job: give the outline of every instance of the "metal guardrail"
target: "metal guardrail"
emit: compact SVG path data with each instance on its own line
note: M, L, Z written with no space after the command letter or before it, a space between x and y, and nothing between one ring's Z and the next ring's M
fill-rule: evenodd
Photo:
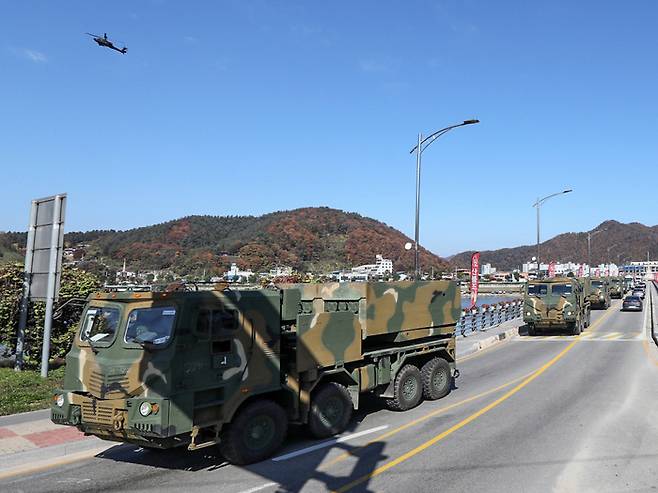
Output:
M653 340L656 345L658 345L658 337L656 333L655 321L654 314L654 302L653 304L654 289L658 290L658 282L652 280L653 288L649 287L648 289L649 293L649 300L648 307L650 311L649 315L649 319L651 334Z
M471 309L464 309L456 327L456 332L465 337L472 332L484 331L508 321L522 317L522 310L523 300L504 302L489 305L485 304Z

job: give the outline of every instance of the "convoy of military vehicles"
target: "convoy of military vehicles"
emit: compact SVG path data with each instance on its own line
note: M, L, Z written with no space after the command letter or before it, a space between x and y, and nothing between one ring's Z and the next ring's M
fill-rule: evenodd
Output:
M403 412L416 406L422 400L436 400L448 394L456 377L455 330L462 311L459 284L451 281L385 282L311 284L285 284L270 288L233 290L224 285L208 291L188 291L183 284L160 292L100 292L88 298L72 348L66 358L66 371L62 389L54 391L51 420L101 438L158 449L186 447L189 451L218 444L225 459L236 464L254 463L270 456L283 444L289 425L303 425L313 437L324 438L345 431L365 392L381 398L390 409ZM611 297L621 297L625 288L622 279L558 277L528 281L524 292L523 317L530 336L554 329L577 335L589 326L592 308L608 309Z
M449 281L381 282L282 285L272 289L102 293L90 295L83 313L80 328L67 358L63 388L55 392L51 414L53 422L74 426L84 432L108 440L133 443L148 448L186 447L191 450L218 444L224 457L232 463L247 464L268 458L283 444L289 424L304 425L315 438L327 437L345 430L364 392L381 397L389 408L400 412L414 407L423 399L436 400L448 394L458 373L455 367L455 328L461 313L461 298L457 283Z

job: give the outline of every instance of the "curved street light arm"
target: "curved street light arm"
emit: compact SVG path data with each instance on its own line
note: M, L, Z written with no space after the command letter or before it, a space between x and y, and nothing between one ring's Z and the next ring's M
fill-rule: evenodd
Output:
M465 120L464 122L446 127L442 129L436 131L422 140L420 143L421 148L420 151L421 153L435 140L447 132L455 128L463 126L472 124L479 123L479 120ZM410 154L414 153L418 147L418 144L410 150Z
M572 192L574 190L570 189L569 189L549 195L540 199L534 204L533 203L533 207L538 207L536 206L541 205L546 201L556 196Z

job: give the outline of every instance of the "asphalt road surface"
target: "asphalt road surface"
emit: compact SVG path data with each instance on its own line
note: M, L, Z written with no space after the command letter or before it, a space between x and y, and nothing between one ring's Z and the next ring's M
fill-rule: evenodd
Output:
M96 457L0 482L0 491L30 492L145 491L171 492L185 491L245 493L287 491L393 491L536 492L546 491L601 492L651 491L658 489L658 350L642 331L644 313L621 313L617 300L609 310L592 312L592 325L581 337L567 336L521 337L463 359L459 364L461 374L452 393L439 401L422 403L419 407L404 413L385 411L376 399L368 400L340 441L328 443L307 440L299 429L276 458L248 467L227 466L212 448L192 453L183 450L155 452L119 444Z

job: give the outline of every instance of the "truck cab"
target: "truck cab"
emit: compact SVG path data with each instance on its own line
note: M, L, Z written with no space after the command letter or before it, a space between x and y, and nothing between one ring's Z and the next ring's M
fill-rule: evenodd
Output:
M611 305L610 286L610 280L606 277L590 277L585 279L586 285L586 297L589 302L591 307L593 308L606 310Z
M528 282L524 294L523 317L528 329L528 334L532 336L546 330L565 330L574 335L580 334L590 324L590 312L589 305L585 299L581 283L576 278L557 278L541 279Z

